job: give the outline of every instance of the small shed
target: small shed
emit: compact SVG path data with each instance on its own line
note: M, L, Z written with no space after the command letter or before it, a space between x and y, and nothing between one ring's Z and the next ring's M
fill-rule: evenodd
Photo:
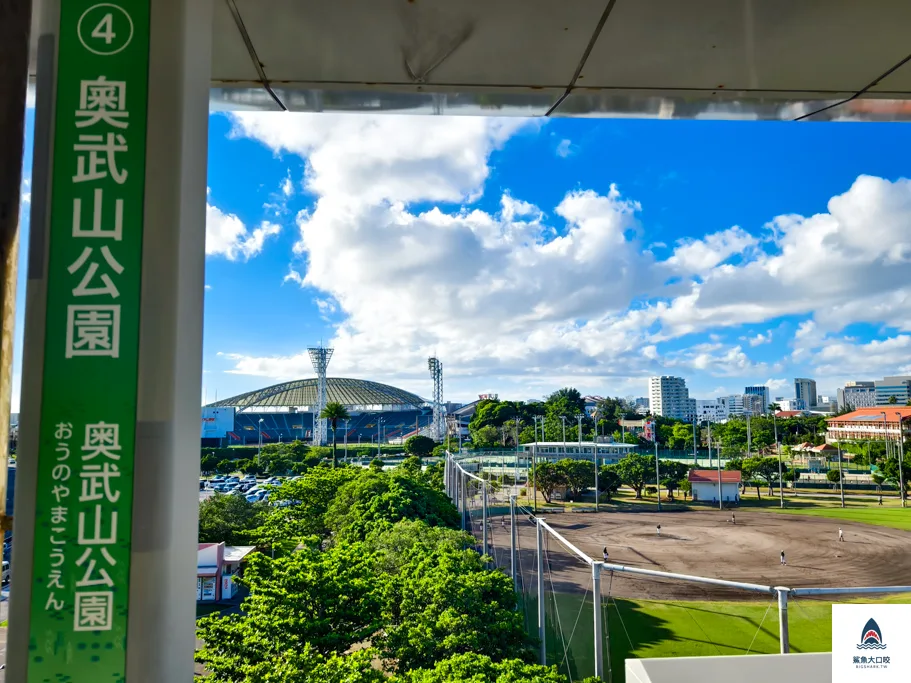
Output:
M729 471L725 470L720 471L716 470L690 470L688 477L692 491L692 497L693 501L716 502L720 499L728 503L739 503L739 498L741 479L741 472L736 470ZM719 474L721 479L719 489Z
M240 575L242 565L248 555L256 549L252 546L227 546L223 543L198 543L197 579L197 602L216 602L230 599L237 594L238 586L235 582L235 578Z

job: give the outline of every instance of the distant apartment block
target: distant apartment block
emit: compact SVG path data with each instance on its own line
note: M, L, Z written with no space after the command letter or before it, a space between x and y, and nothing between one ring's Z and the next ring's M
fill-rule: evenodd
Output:
M807 403L802 399L791 398L787 399L779 399L778 401L781 411L802 411L807 410Z
M747 415L763 415L767 410L768 402L763 396L755 394L745 394L742 396L743 404L743 413Z
M795 390L795 398L803 401L806 407L816 406L817 402L817 388L815 380L807 378L795 378L794 382Z
M759 386L749 386L745 387L744 394L748 396L758 396L761 400L761 406L758 412L764 414L768 412L769 400L769 388L763 384Z
M718 423L726 421L728 417L728 413L725 405L716 399L704 400L696 399L696 419L701 422L707 422Z
M851 381L837 391L837 404L839 409L849 408L855 410L860 408L873 407L876 405L876 398L875 383L872 381Z
M671 376L650 377L648 381L649 394L648 399L652 414L679 419L690 419L696 410L695 401L689 397L689 393L684 378Z
M905 406L911 398L911 375L906 375L902 376L890 376L874 382L876 406L880 406L894 404L901 406Z

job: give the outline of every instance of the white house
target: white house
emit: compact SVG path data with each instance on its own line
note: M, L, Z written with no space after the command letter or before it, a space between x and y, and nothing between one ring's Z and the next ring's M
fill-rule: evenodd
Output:
M739 498L741 479L741 471L730 471L724 470L720 472L721 488L719 492L719 472L715 470L691 470L688 474L688 479L691 485L692 497L694 501L712 502L717 503L719 498L728 503L734 503L739 502Z

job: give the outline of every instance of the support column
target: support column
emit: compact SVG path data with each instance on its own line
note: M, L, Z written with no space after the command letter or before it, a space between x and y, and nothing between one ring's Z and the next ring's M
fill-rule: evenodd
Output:
M462 515L461 516L462 530L469 529L468 518L469 512L467 502L467 477L465 473L460 471L459 476L460 495Z
M602 564L596 562L592 564L593 592L594 640L594 677L603 678L603 640L602 621L601 598L601 574Z
M538 635L540 643L540 649L539 656L541 665L546 665L545 607L545 588L544 567L543 544L543 528L540 523L541 520L536 518L536 555L538 579Z
M779 626L780 642L780 653L785 654L790 652L789 643L788 603L789 588L777 587L775 589L778 594Z
M517 541L516 516L515 512L516 502L516 495L510 495L510 557L511 573L514 589L517 594L519 593L518 574Z
M65 676L74 683L116 678L136 683L185 680L192 675L195 628L194 593L198 510L198 458L198 417L201 380L208 110L211 58L212 0L113 0L108 4L82 0L43 0L38 35L38 67L32 215L28 281L14 562L20 578L11 603L8 681ZM38 569L49 557L37 544L49 542L46 530L36 535L36 517L46 527L49 468L54 467L56 439L67 440L75 482L90 429L100 424L116 430L95 436L119 454L118 499L106 501L100 513L78 502L78 487L67 499L72 512L61 535L68 539L63 587L50 603L47 575ZM118 563L108 569L114 581L112 628L98 622L102 596L80 595L69 552L78 550L76 516L92 525L94 515L95 536L117 538L108 548ZM123 270L113 279L121 295L112 302L97 294L71 302L78 281L67 275L69 251L107 246ZM80 134L123 134L127 147L117 159L122 178L74 183L73 140ZM115 114L92 121L91 106L81 106L82 91L103 78L112 93L125 97L124 106L106 105ZM69 304L98 305L110 338L81 337L70 319L86 312ZM59 364L68 373L90 372L94 383L52 379ZM45 599L59 615L53 626L45 623ZM97 652L75 647L88 638L105 645ZM102 193L100 226L93 223L91 208ZM76 597L95 602L95 614L76 607ZM81 228L74 225L78 198L82 203ZM41 659L29 648L30 640L45 652ZM122 236L115 201L122 199ZM58 419L73 426L55 430Z

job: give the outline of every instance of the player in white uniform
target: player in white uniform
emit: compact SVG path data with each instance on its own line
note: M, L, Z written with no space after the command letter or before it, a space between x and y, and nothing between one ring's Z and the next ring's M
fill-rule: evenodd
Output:
M838 530L838 539L840 542L844 542L844 536L843 531L841 527L839 527Z

